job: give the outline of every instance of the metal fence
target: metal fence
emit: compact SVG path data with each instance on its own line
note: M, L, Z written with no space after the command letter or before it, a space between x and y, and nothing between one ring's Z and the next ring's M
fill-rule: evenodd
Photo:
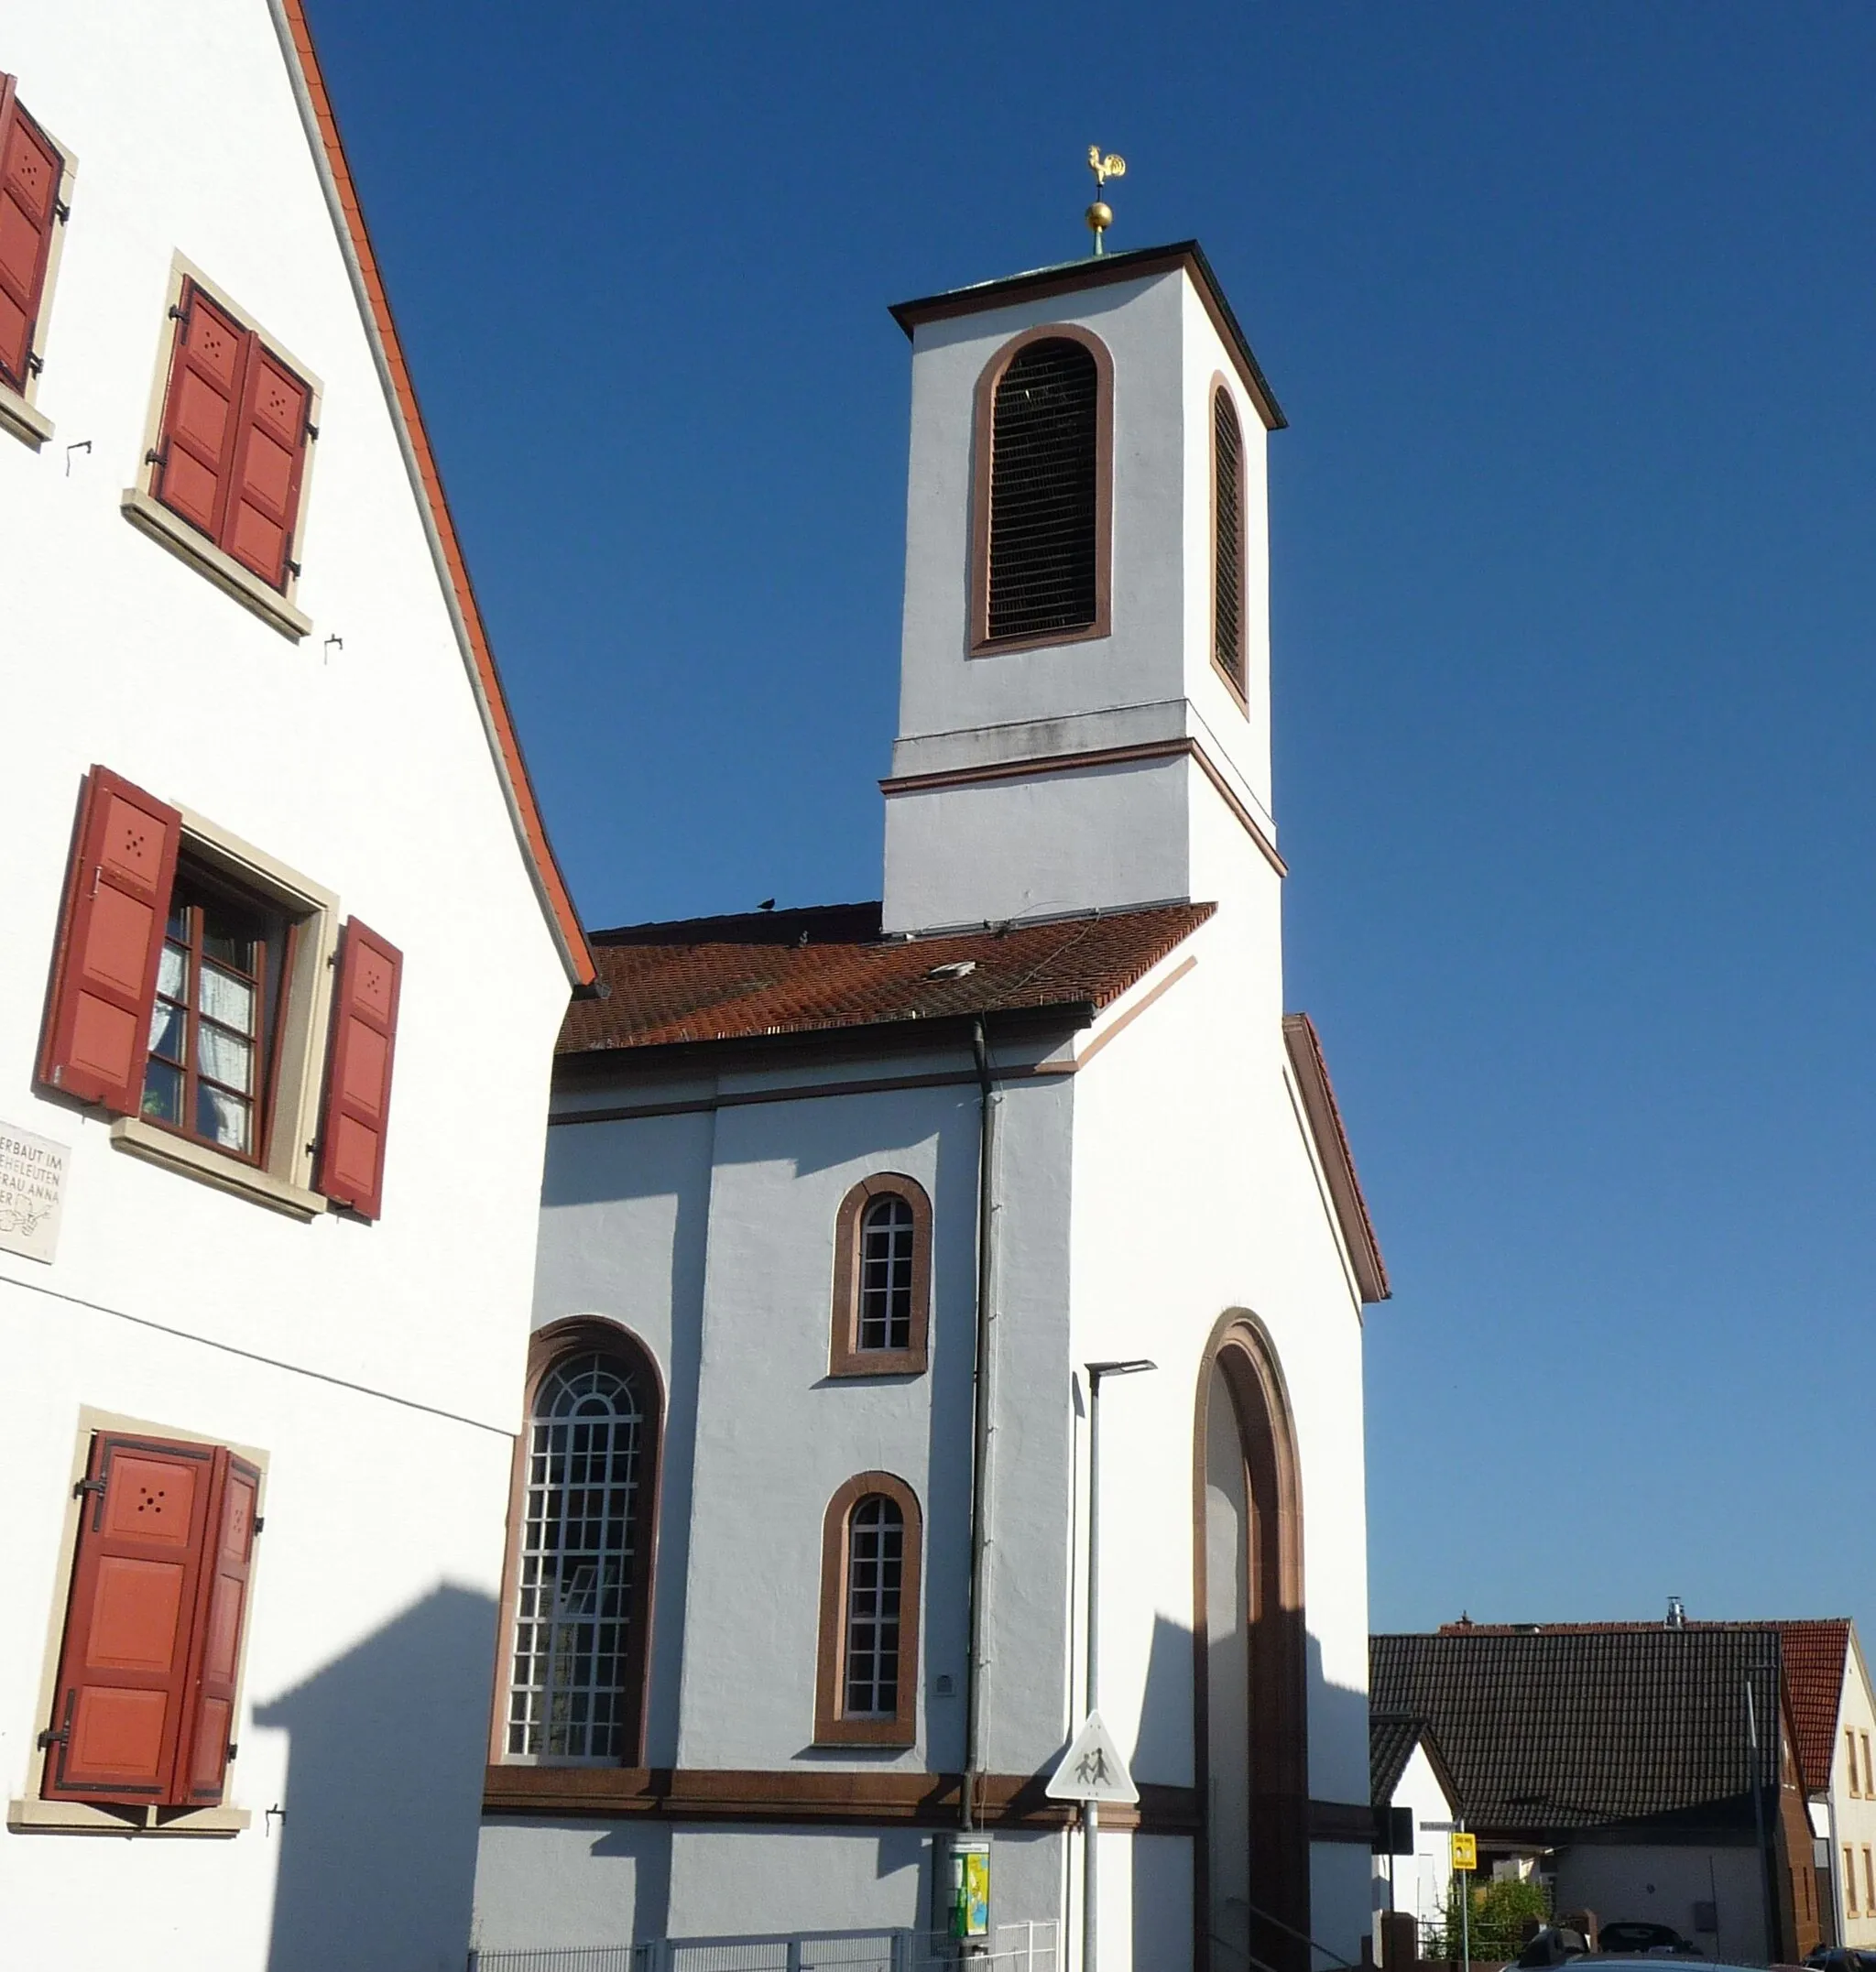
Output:
M945 1934L924 1934L907 1930L730 1936L663 1940L610 1946L470 1950L467 1972L1062 1972L1058 1924L1049 1922L1002 1925L990 1937L965 1946Z

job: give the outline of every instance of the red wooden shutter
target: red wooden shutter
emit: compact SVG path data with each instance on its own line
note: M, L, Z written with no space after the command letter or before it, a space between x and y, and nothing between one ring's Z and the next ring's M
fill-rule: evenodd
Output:
M220 539L227 505L238 410L251 336L212 302L192 281L185 280L177 311L179 321L151 489L158 499L212 539Z
M102 767L93 767L86 784L61 921L54 976L38 1065L40 1082L122 1115L136 1113L140 1102L166 914L174 877L181 826L179 812Z
M106 1433L96 1435L85 1482L71 1590L50 1725L42 1792L47 1798L158 1804L170 1798L190 1672L190 1655L217 1460L226 1457L211 1447Z
M211 1503L206 1558L200 1583L187 1706L171 1800L194 1806L220 1804L230 1754L242 1634L245 1623L260 1479L258 1469L225 1452L216 1453L216 1481Z
M20 392L27 387L64 167L62 156L17 101L13 77L0 77L0 378Z
M344 926L333 1007L330 1065L322 1120L317 1186L327 1197L370 1219L380 1212L384 1156L402 960L401 953L354 918Z
M309 433L310 387L256 341L249 353L237 426L229 503L220 539L228 552L273 587L285 590Z

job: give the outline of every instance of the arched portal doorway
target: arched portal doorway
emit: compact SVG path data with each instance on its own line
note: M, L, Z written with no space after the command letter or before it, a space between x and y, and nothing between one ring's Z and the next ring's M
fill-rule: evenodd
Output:
M1201 1366L1194 1433L1195 1756L1204 1822L1195 1865L1195 1965L1201 1972L1307 1972L1309 1917L1308 1778L1302 1503L1292 1422L1276 1353L1261 1324L1246 1311L1230 1311L1216 1324Z

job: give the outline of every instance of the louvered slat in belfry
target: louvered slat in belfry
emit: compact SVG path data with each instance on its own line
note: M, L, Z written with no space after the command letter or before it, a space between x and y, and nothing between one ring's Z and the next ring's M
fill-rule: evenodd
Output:
M1091 627L1096 617L1096 426L1098 375L1094 354L1083 345L1064 338L1037 341L1019 353L996 387L992 426L987 630L992 639Z
M1215 392L1215 653L1217 662L1241 693L1246 687L1242 630L1243 548L1241 435L1235 409L1227 391L1221 387Z

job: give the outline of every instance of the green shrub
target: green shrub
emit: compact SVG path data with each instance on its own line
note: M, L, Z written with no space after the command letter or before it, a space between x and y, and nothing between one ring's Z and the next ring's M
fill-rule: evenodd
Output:
M1540 1879L1509 1878L1472 1882L1469 1919L1470 1956L1475 1960L1491 1961L1514 1959L1522 1948L1529 1922L1549 1923L1552 1912L1549 1892ZM1443 1919L1423 1926L1420 1948L1423 1959L1456 1961L1461 1951L1461 1919L1459 1900L1470 1878L1457 1872L1452 1877Z

